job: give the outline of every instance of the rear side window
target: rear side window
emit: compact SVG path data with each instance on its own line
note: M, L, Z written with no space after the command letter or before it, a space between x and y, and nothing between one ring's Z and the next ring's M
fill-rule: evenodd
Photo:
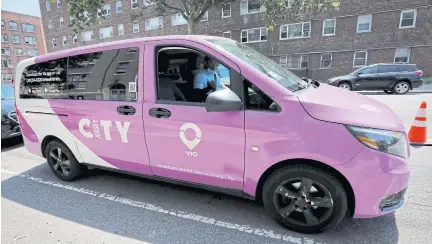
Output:
M417 70L416 66L414 65L399 65L398 68L399 71L402 72L413 72Z
M33 65L27 67L23 74L20 89L20 98L57 99L105 100L110 101L135 101L137 97L138 48L124 48L122 49L91 53L53 60Z
M128 101L132 101L136 100L137 93L136 86L138 67L138 48L126 48L122 49L91 53L75 56L69 58L68 69L69 99L95 100Z
M62 99L67 98L67 81L66 76L67 58L62 58L28 66L25 70L22 75L20 86L20 98L28 98L51 99Z
M399 71L397 65L383 65L378 67L378 73L382 73L397 72Z

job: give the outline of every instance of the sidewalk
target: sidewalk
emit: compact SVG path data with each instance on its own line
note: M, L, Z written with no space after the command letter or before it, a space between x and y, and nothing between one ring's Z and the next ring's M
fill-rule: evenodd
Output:
M431 82L423 84L420 88L418 88L411 90L406 94L405 95L413 94L426 93L431 93L432 95L432 84ZM395 95L393 94L389 94L385 93L382 91L357 91L358 93L368 95L382 95L380 94Z

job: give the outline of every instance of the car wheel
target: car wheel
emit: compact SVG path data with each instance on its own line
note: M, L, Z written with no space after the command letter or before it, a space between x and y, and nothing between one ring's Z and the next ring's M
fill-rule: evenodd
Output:
M388 90L384 90L384 93L389 94L393 94L395 92Z
M45 150L45 154L49 165L54 174L59 178L64 181L72 181L80 177L85 172L84 166L79 163L76 159L73 154L68 147L61 142L56 140L52 140L54 141L49 142Z
M338 87L344 89L352 91L350 90L352 90L352 86L350 84L346 82L343 82L339 84Z
M291 230L303 233L317 233L334 228L342 221L347 211L347 197L343 187L336 178L320 169L305 165L293 165L275 171L267 180L264 185L262 194L264 206L273 218L283 226Z
M393 92L397 94L405 94L409 91L410 87L410 84L408 82L404 81L400 81L395 84L393 88Z

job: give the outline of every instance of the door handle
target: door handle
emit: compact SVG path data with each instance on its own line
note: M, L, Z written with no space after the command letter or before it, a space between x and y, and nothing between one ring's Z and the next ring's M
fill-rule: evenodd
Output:
M152 108L149 110L149 114L151 117L162 118L169 118L171 116L171 112L167 109L161 108Z
M119 114L126 115L132 115L136 113L136 109L134 107L125 105L123 106L119 106L117 107L117 111Z

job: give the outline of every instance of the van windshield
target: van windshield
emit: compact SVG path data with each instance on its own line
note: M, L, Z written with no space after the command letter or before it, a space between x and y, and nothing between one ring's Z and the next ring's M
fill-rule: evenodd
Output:
M300 90L301 89L307 87L307 83L294 74L283 68L278 64L264 55L250 47L244 44L231 40L212 39L206 40L212 43L244 61L253 67L257 70L265 74L283 86L292 91Z

